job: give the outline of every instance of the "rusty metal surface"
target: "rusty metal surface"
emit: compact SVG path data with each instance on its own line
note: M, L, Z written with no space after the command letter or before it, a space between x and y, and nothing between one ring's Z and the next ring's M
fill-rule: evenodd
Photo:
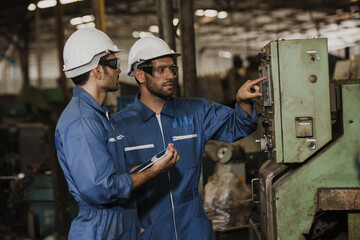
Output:
M273 187L274 180L285 172L287 168L287 166L283 164L278 164L271 160L269 160L263 164L259 171L260 185L260 202L261 216L260 214L261 222L261 230L262 238L270 240L276 240L276 227L275 210L276 212L275 200L274 185Z
M317 208L321 211L338 210L360 210L360 188L319 188L317 193L318 197L318 204Z

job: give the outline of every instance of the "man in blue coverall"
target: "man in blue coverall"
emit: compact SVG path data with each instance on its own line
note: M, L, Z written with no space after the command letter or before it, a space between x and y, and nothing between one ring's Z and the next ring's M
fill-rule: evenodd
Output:
M120 61L115 55L119 50L109 37L104 33L93 28L79 30L72 34L65 44L64 51L64 70L67 77L72 79L75 84L72 99L63 112L58 121L55 134L55 142L57 150L58 159L68 184L70 192L79 204L80 210L78 215L72 222L68 239L73 240L85 239L90 240L96 239L100 240L121 239L132 240L140 238L140 229L135 202L132 196L132 191L140 185L173 166L179 158L177 152L172 145L168 146L169 154L161 160L157 161L151 168L140 173L130 175L126 170L122 142L122 135L104 104L107 92L119 90L118 78L120 73Z
M261 96L260 89L256 84L265 79L263 78L246 82L238 91L236 95L237 104L234 109L219 104L206 101L202 99L172 98L174 79L179 68L174 64L173 58L180 55L169 48L167 44L159 38L152 36L138 40L132 47L129 53L128 68L128 76L134 76L140 86L140 90L136 96L134 104L113 116L119 128L119 132L124 136L121 140L124 147L126 166L130 168L139 164L145 159L164 149L168 143L173 143L182 158L174 167L143 185L137 191L138 212L142 229L142 238L158 240L203 240L214 239L214 235L211 222L207 217L198 194L198 185L201 172L201 162L205 145L210 139L232 142L247 136L255 130L257 125L257 116L253 105L249 99Z

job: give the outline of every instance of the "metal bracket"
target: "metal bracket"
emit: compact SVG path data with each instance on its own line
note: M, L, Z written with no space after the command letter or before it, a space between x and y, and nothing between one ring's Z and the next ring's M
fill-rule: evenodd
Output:
M256 204L260 203L260 201L256 201L255 199L254 188L254 183L255 181L259 182L260 179L258 178L253 178L251 181L251 196L252 202Z

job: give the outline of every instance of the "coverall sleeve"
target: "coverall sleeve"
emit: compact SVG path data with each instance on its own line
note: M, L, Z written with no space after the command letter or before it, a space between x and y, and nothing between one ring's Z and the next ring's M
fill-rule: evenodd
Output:
M216 103L205 101L204 108L203 123L203 129L205 137L205 141L211 140L216 140L230 142L234 142L240 139L249 135L256 130L257 126L257 114L253 103L253 113L252 118L242 109L236 103L235 109Z
M73 181L82 199L98 204L106 204L114 202L120 199L129 198L133 187L133 183L129 174L117 174L114 167L114 161L107 149L106 131L102 124L92 119L86 118L82 118L71 125L62 140L65 157Z

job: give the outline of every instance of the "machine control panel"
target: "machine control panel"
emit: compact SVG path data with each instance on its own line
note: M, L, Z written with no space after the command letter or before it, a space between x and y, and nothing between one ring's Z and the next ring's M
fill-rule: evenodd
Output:
M261 149L268 153L268 158L277 162L290 163L296 163L303 162L331 139L331 121L330 98L329 88L330 84L328 69L327 39L323 38L317 39L289 40L283 40L273 41L263 47L258 55L261 62L259 69L260 77L267 76L267 79L260 83L262 95L261 99L263 119L261 123L264 131L262 138L258 141L261 145Z
M268 48L263 48L261 53L257 56L261 59L261 65L259 68L261 78L267 76L267 79L260 83L260 88L263 95L262 95L260 99L263 106L263 114L264 118L261 123L264 129L263 138L260 140L261 144L261 149L268 153L269 157L272 159L274 159L276 155L275 141L274 137L276 136L273 133L274 129L273 100L273 87L272 80L270 59L271 59Z

